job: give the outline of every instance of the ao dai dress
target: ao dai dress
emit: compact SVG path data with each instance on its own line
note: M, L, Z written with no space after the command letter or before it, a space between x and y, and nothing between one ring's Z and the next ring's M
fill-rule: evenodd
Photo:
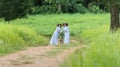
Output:
M64 44L69 44L70 42L70 37L69 28L70 27L66 26L63 28L64 36Z
M56 27L56 29L53 34L50 41L50 45L57 45L58 43L58 38L60 31L60 27Z

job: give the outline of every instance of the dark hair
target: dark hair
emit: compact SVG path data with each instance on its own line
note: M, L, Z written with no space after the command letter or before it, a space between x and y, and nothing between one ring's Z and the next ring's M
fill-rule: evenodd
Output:
M64 23L66 24L67 27L68 25L68 23Z
M66 23L63 23L63 25L66 25Z
M58 27L60 24L57 24Z
M59 24L61 28L62 25L63 24Z

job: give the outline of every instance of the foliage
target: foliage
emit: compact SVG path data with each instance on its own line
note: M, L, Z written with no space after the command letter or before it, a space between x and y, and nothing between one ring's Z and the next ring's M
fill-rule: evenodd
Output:
M92 13L96 13L94 14L101 13L104 11L100 9L99 6L93 5L91 6L89 6L89 11Z
M31 7L33 2L30 0L0 0L0 17L6 18L4 19L8 21L16 18L20 18L26 16L26 15L29 11L30 7Z
M76 4L75 7L76 12L82 13L83 14L87 12L87 9L81 4Z
M44 5L40 7L33 7L31 13L29 14L41 14L50 13L48 14L52 13L55 13L57 11L56 7L49 6L45 5L47 6Z
M0 18L5 18L5 20L9 21L13 19L24 17L28 14L30 13L31 14L37 14L42 13L40 14L49 13L83 13L83 14L87 12L87 10L90 10L90 12L97 13L101 13L105 11L109 11L110 4L107 3L110 3L105 0L96 0L98 1L94 0L9 0L11 1L7 0L0 0ZM89 7L89 6L92 2L94 5ZM98 6L95 6L96 5Z

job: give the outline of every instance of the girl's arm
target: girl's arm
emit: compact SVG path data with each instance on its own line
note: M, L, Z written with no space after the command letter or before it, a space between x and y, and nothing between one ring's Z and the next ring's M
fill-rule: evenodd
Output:
M59 34L60 32L60 28L58 26L56 29Z

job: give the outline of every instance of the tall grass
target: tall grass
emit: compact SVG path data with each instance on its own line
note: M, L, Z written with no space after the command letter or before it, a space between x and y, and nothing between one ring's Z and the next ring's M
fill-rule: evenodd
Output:
M80 38L87 44L86 47L81 49L77 51L68 58L67 58L63 64L61 64L61 67L120 67L120 48L119 50L120 44L120 31L114 32L114 33L109 31L109 15L107 16L101 16L101 17L96 15L96 17L88 18L84 18L88 22L82 22L84 23L80 24L81 29L79 30L81 30L81 34L77 35ZM96 18L96 20L93 20L94 19ZM92 20L92 23L91 21Z
M33 30L27 27L23 26L17 26L16 24L16 26L9 24L0 23L0 55L4 55L9 53L14 52L18 50L20 50L27 46L34 46L43 45L47 45L47 41L46 43L47 39L44 37L39 35Z

